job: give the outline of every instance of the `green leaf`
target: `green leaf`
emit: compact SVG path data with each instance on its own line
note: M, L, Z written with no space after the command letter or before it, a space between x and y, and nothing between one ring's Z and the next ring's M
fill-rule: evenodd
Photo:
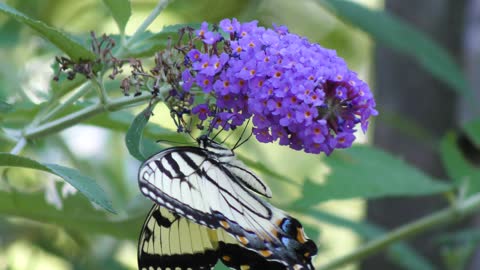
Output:
M77 61L81 59L84 60L90 60L95 59L95 55L90 51L65 33L57 29L47 25L41 21L33 19L11 7L3 3L0 3L0 13L3 13L28 26L35 30L46 39L56 46L74 60Z
M125 137L125 142L128 150L130 154L138 160L143 162L146 158L160 150L156 144L150 140L143 139L143 132L148 121L149 116L151 112L152 108L148 107L138 114L133 121L128 130Z
M447 51L427 36L394 16L383 11L372 10L354 2L346 0L319 0L318 2L352 25L359 28L372 36L373 38L399 52L413 56L425 68L433 75L440 80L445 82L455 90L461 94L471 93L463 73L458 65Z
M473 143L479 148L480 148L480 118L478 118L474 120L467 123L463 126L463 130L467 133L466 134Z
M168 37L172 37L172 43L175 43L177 41L174 37L178 37L178 32L181 28L190 27L195 28L199 28L200 24L196 23L191 24L178 24L174 25L166 26L158 33L146 32L143 35L139 40L132 45L127 54L127 56L132 57L145 57L153 55L160 50L165 49L167 46L169 41Z
M62 178L74 187L91 201L97 204L110 212L115 213L110 201L107 197L106 193L103 190L94 180L73 169L54 164L43 164L28 158L7 153L0 153L0 166L18 167L27 168L48 172L56 175Z
M125 27L131 15L131 7L130 0L103 0L104 4L108 7L118 26L121 32L123 33L125 29Z
M261 162L255 161L240 154L236 154L237 157L245 163L248 167L256 170L275 179L295 186L299 186L299 183L296 182L282 174L279 173L273 170Z
M11 109L12 111L13 106L10 104L1 100L0 101L0 112L2 113L6 113L10 111Z
M318 210L310 210L305 214L307 214L315 218L321 222L329 223L337 227L341 227L349 229L361 236L368 241L373 240L388 232L378 226L367 222L359 222L350 220L330 213ZM411 247L404 243L400 242L391 246L386 249L387 255L390 260L399 266L405 269L428 270L432 270L436 268L425 258L416 253Z
M13 47L19 43L20 36L21 30L20 32L21 25L16 22L15 20L11 19L10 19L0 27L0 47L5 48L9 48Z
M468 184L467 190L469 195L480 191L480 168L475 168L463 155L460 149L457 144L457 136L453 132L449 132L442 140L440 150L442 160L447 173L454 183L460 186L466 183Z
M323 201L335 199L362 198L375 198L389 196L416 196L433 194L448 191L452 186L433 179L414 167L410 166L403 161L388 154L382 150L367 146L356 145L347 150L337 151L324 161L331 171L323 183L316 183L309 180L305 181L303 191L303 198L296 202L298 208L308 207Z
M109 217L106 212L96 210L89 201L82 196L70 196L62 199L63 206L61 210L57 209L52 205L47 203L43 192L26 193L13 191L9 192L0 190L0 215L4 216L6 215L20 217L40 222L52 224L68 229L90 234L96 233L109 235L118 238L134 240L138 239L138 235L149 208L138 209L126 217L113 219Z
M228 270L231 268L226 267L223 263L219 262L215 265L214 270Z

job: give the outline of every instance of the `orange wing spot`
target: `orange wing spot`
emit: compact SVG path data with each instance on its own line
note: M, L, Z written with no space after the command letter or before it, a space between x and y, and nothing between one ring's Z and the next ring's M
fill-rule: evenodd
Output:
M310 257L310 253L309 252L305 252L304 255L305 258L309 258Z
M240 268L240 270L249 270L250 268L250 266L248 265L241 265Z
M238 236L237 238L240 242L241 243L244 245L247 245L249 242L247 238L243 236Z
M271 256L272 254L273 253L269 250L261 250L259 251L262 256L267 257Z
M229 261L231 260L231 257L226 255L222 257L223 260L228 262Z
M280 227L283 221L283 219L279 219L275 221L275 224L279 227Z
M297 241L298 241L302 244L306 242L307 242L303 228L297 228Z
M221 226L226 229L230 228L230 226L225 220L221 220L220 223Z

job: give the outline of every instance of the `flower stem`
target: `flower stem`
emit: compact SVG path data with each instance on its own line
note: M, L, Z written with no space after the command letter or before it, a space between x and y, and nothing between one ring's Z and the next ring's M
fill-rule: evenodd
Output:
M385 235L364 245L360 248L354 251L318 268L318 270L331 270L347 264L356 262L381 251L390 245L401 240L406 239L441 225L458 221L464 217L471 214L480 208L480 194L476 194L467 199L460 201L448 208L437 212L418 220L400 227Z
M90 89L91 91L91 83L92 82L88 81L79 88L77 92L76 92L64 102L60 104L45 115L42 117L40 122L42 123L49 120L68 106L79 100L79 98L86 94Z
M97 87L98 96L99 96L100 103L104 105L108 103L109 99L103 82L102 76L101 74L97 74L97 76L91 80Z
M24 139L35 139L65 129L94 116L100 113L108 111L115 111L145 103L151 99L151 95L144 93L146 94L136 97L124 97L113 100L105 104L98 103L87 107L78 111L42 125L25 130ZM162 93L167 92L171 89L165 87L159 91Z
M126 43L126 48L129 48L131 45L133 43L138 39L141 34L143 34L150 25L167 5L172 0L159 0L153 11L150 14L138 28L135 32Z
M27 140L25 138L21 138L10 152L12 154L16 155L21 152L22 149L26 146Z

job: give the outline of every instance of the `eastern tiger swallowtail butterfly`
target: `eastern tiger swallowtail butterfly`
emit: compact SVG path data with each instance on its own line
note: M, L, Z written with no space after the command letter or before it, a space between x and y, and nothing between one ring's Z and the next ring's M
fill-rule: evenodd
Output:
M235 238L242 246L259 254L267 261L274 261L283 263L286 269L314 269L310 259L317 253L317 248L313 241L307 238L300 223L292 217L261 199L254 192L271 198L271 191L265 183L236 158L233 151L217 143L205 136L201 136L197 140L200 147L175 147L166 149L156 154L145 161L139 169L139 184L141 192L157 204L166 208L179 216L212 229L223 229ZM244 250L237 245L239 250Z
M215 230L192 222L183 217L174 214L158 205L154 205L150 211L144 224L142 229L142 233L139 240L138 261L139 270L189 269L193 270L202 269L212 269L219 259L226 265L234 269L280 270L285 269L284 265L278 262L272 261L266 261L261 255L248 249L238 245L238 242L223 230L219 228Z

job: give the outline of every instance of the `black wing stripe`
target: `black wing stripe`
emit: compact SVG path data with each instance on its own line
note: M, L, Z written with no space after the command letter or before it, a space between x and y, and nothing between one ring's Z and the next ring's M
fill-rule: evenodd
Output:
M264 191L269 189L257 176L250 171L242 167L235 165L227 163L226 163L221 164L224 165L232 174L236 176L236 178L244 184L250 189L255 191L258 192L257 188L253 187L249 182L242 180L242 175L239 173L242 173L249 176L250 177L255 180L255 183L262 187L263 192ZM261 192L259 193L263 195L267 195Z
M185 178L185 176L176 160L172 157L175 153L176 152L172 152L164 157L172 169L176 176L176 177L181 178Z
M222 195L226 194L230 197L227 201L234 201L243 206L248 210L254 213L258 216L262 218L268 219L270 218L269 214L271 214L268 208L264 204L264 203L257 198L253 196L253 194L248 193L244 187L235 182L235 187L238 187L242 191L243 195L238 193L238 190L236 195L240 195L241 199L233 194L232 191L225 187L219 185L214 179L220 179L217 174L213 177L209 175L208 171L202 171L202 176L204 176L207 180L213 184L221 191ZM257 209L252 208L251 206L247 206L244 202L250 200L244 200L245 196L246 196L253 201L258 202ZM258 211L260 208L267 213L264 215ZM226 171L221 170L228 178L229 174L224 172ZM232 189L236 189L233 186Z
M171 171L166 169L163 165L161 161L159 160L154 160L155 165L157 166L161 173L162 173L169 177L167 178L173 179L173 176Z
M213 248L209 239L199 242L194 250L189 238L193 235L191 231L196 225L198 233L203 230L198 224L192 223L183 218L178 218L155 204L148 215L141 232L139 244L138 264L139 270L152 270L178 269L185 270L190 269L194 270L207 269L212 269L218 260L218 256L217 247ZM208 230L204 227L203 231Z
M203 161L197 164L192 158L191 155L186 155L188 154L184 152L180 152L178 153L180 156L190 168L193 172L194 173L198 173L203 162ZM199 156L197 155L196 155L197 157Z

